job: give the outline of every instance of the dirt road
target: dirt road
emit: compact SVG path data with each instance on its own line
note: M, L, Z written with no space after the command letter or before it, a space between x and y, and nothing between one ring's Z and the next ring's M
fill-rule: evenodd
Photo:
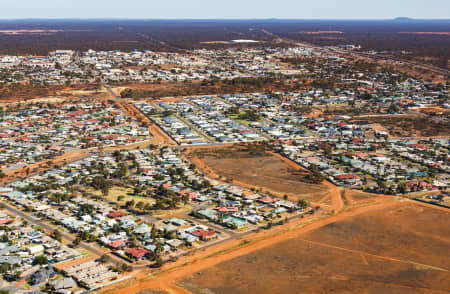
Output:
M333 216L313 216L278 227L271 230L258 233L245 237L245 239L238 239L227 242L203 252L199 252L193 255L181 259L176 262L163 267L161 273L157 274L153 276L144 278L138 282L120 288L112 289L105 289L103 292L108 294L135 293L145 289L160 290L170 293L190 293L185 289L181 288L175 284L179 280L196 272L201 271L217 264L249 253L291 238L295 238L301 235L334 222L340 221L350 217L371 211L384 209L399 205L402 203L393 199L378 203L349 210Z
M22 177L26 176L28 174L34 173L51 167L55 165L59 165L81 159L89 155L89 149L79 149L73 150L63 154L47 160L41 161L34 163L9 171L5 172L6 176L0 180L0 184Z
M329 193L328 193L331 197L332 209L336 211L341 211L344 207L344 203L341 196L339 188L333 184L328 181L324 180L326 181L321 182L329 188Z

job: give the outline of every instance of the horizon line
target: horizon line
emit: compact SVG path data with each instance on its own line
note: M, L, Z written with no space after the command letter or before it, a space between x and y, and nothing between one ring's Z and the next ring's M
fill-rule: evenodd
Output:
M430 17L328 17L310 17L300 18L278 17L248 17L237 17L209 18L200 18L178 17L156 18L145 18L123 17L54 17L19 17L15 18L7 17L0 17L0 20L150 20L218 20L292 20L296 21L303 20L402 20L406 21L411 20L411 21L418 20L450 20L450 18Z

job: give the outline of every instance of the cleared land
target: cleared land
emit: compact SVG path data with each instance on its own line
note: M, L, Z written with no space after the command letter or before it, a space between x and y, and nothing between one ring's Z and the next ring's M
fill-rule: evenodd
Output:
M352 190L348 192L350 197L355 201L365 200L367 199L371 199L375 197L376 197L380 196L376 194L372 194L364 192L357 190Z
M329 188L321 183L317 184L313 183L309 178L310 174L306 169L299 170L289 165L283 160L260 147L246 146L235 146L226 148L221 147L217 148L201 148L192 150L190 153L196 163L200 160L213 172L208 174L214 176L219 176L232 182L242 186L248 186L263 189L279 196L287 194L292 198L314 201L321 199L327 194Z
M66 86L59 85L49 86L33 85L33 86L21 84L4 84L0 86L0 103L7 103L22 102L32 102L30 103L41 102L56 101L64 99L78 99L88 97L91 99L95 98L98 99L105 99L107 96L106 92L100 88L98 84L89 84Z
M442 120L442 121L433 120L425 117L415 116L372 116L374 117L369 117L359 120L364 120L373 123L379 124L389 130L390 135L397 137L412 137L417 136L421 137L436 136L448 136L450 133L450 123L447 121Z
M414 204L409 201L387 208L374 210L330 223L306 234L273 245L224 262L192 275L180 283L193 293L378 293L447 293L450 288L450 260L448 254L450 239L450 231L447 226L450 212Z

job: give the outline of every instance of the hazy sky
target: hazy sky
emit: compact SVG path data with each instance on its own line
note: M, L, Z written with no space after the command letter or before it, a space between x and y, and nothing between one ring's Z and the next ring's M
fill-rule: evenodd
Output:
M401 16L420 18L450 18L450 0L444 0L0 0L0 18L391 18Z

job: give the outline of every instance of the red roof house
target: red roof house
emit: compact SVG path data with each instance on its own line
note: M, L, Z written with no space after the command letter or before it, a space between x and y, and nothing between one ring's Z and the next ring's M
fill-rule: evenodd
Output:
M121 211L116 211L108 213L108 215L107 216L111 218L115 218L123 216L125 214Z
M141 248L136 247L138 248L130 248L125 250L126 253L137 259L141 259L143 258L151 252L145 249Z
M202 240L209 240L215 238L217 235L216 231L210 230L199 229L194 231L190 234L192 234L198 237Z
M112 248L116 248L124 246L127 243L123 240L116 240L111 242L107 245Z

